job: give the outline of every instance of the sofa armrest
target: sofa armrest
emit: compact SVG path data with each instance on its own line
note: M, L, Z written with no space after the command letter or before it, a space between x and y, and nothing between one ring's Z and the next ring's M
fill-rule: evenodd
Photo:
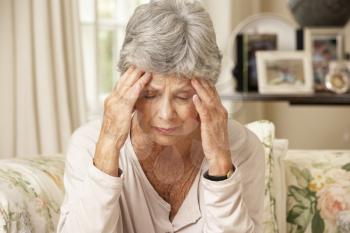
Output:
M272 163L272 172L271 176L272 176L271 194L275 201L275 211L276 217L279 233L287 232L286 217L286 197L287 193L286 190L285 171L284 160L287 154L288 150L288 139L275 139L273 143Z
M278 157L281 153L280 146L281 143L275 143L275 128L272 122L265 120L260 120L247 124L246 127L254 133L258 137L261 142L265 152L265 186L264 209L264 214L263 218L264 230L265 233L277 233L281 232L279 228L281 224L283 228L283 224L278 223L277 214L276 215L277 207L276 205L280 198L281 199L278 195L278 200L276 200L276 192L279 188L277 179L275 181L276 175L276 170L278 163L276 162ZM288 143L283 145L283 143L287 141L283 141L282 146L283 148L288 147ZM278 149L274 148L277 146Z
M55 232L59 214L60 206L63 199L64 189L63 185L64 155L58 155L56 156L44 156L27 159L12 159L0 160L0 232Z

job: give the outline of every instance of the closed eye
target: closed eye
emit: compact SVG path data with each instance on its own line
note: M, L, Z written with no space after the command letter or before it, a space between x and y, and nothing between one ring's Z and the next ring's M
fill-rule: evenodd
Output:
M145 91L140 95L145 99L152 99L156 97L157 96L157 92L153 91L145 90L147 91Z
M178 99L183 100L188 100L192 97L188 96L177 96Z
M144 98L147 99L152 99L156 97L156 95L145 95Z

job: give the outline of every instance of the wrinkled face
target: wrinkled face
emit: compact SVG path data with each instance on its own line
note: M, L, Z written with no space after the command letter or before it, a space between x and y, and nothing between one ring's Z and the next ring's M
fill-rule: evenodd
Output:
M193 103L192 98L195 92L189 79L183 78L179 78L175 76L165 76L157 74L153 74L151 80L144 89L136 104L135 108L137 112L137 120L144 133L154 142L160 145L172 145L182 140L189 140L199 125L198 114Z

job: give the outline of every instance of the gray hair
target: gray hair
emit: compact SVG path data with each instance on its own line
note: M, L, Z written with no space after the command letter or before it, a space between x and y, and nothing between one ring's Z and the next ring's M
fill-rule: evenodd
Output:
M198 1L176 0L159 0L138 6L127 24L125 39L120 54L120 58L118 64L119 72L124 73L131 64L141 67L147 71L168 75L184 76L188 78L197 77L209 80L216 82L220 71L222 56L216 42L216 37L212 22L209 15Z

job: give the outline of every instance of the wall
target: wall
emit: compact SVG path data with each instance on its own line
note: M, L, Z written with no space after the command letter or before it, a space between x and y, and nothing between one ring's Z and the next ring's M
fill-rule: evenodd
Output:
M268 119L275 123L276 127L276 136L280 138L288 138L290 143L290 148L299 149L350 149L350 106L346 107L326 106L322 107L316 106L291 106L287 103L273 102L266 104L255 102L248 103L236 103L230 107L229 112L232 117L243 123L250 122L259 119ZM273 12L281 15L290 20L294 20L287 6L286 0L224 0L217 1L211 0L203 0L213 19L214 24L218 37L218 42L221 49L226 52L229 36L231 32L240 21L249 16L259 12ZM346 28L348 38L350 38L350 22ZM346 45L346 50L350 52L350 39L348 39ZM230 77L230 73L224 68L224 77Z
M267 104L265 111L265 117L273 121L276 125L276 136L284 138L288 138L290 142L290 148L317 149L350 149L350 106L346 107L329 106L325 107L309 106L290 106L286 103L277 103L273 104ZM263 11L271 11L281 14L290 19L293 18L292 17L284 1L278 0L271 0L267 1L263 1ZM347 34L346 51L350 51L350 24L348 24L346 28Z

